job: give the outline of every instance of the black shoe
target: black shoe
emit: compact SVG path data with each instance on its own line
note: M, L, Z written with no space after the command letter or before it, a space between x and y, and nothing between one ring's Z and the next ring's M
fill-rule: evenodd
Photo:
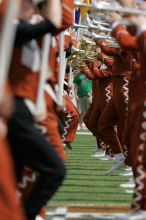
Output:
M64 143L66 148L69 148L67 149L72 150L72 146L71 146L70 142L66 141Z

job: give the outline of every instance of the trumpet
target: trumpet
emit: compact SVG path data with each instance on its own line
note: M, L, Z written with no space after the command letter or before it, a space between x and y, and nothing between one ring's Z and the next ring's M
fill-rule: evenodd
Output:
M89 27L89 29L92 29L104 32L111 32L111 29L103 26L99 24L97 25L99 26L96 26L92 24L90 24Z
M93 20L93 24L98 25L109 26L110 24L105 22L99 21L94 18Z
M146 11L144 10L132 8L124 7L113 7L109 5L102 4L101 2L96 2L96 0L91 0L91 4L88 4L79 2L75 2L75 7L82 7L88 8L90 9L91 7L94 12L104 11L111 12L116 12L129 14L142 15L146 16Z
M96 26L96 25L89 24L89 26L80 24L76 24L74 23L72 27L75 28L80 29L78 28L87 29L91 29L104 32L111 32L111 29L104 27L100 25Z
M96 62L97 58L97 52L95 51L89 50L91 51L87 51L86 54L86 60L93 61L91 60L95 60Z
M114 40L115 39L108 35L100 35L93 33L92 32L92 36L94 40L100 40L105 39L106 40L109 47L115 48L119 48L119 44Z
M71 57L68 57L67 63L72 67L74 71L78 71L79 70L81 66L85 66L86 64L84 63L88 60L96 60L97 58L97 54L96 49L97 47L95 42L88 41L82 40L80 43L80 49L77 49L77 51L75 51L69 56Z
M97 47L95 42L89 41L85 40L87 41L83 40L82 40L80 44L80 49L83 50L87 52L88 51L92 51L90 50L94 51L96 48Z
M109 6L101 4L103 3L97 2L95 1L97 0L91 0L91 1L93 8L94 11L99 11L99 10L103 11L116 12L122 13L142 15L146 16L146 12L145 10L141 10L133 8L123 7L113 7L109 5Z
M111 32L111 29L108 28L101 25L102 24L97 24L97 26L92 23L90 18L88 13L86 18L88 23L89 29L93 29L105 32Z
M120 48L119 44L115 41L107 41L109 47L116 48Z
M95 40L101 40L103 39L108 40L106 39L110 40L114 40L113 39L110 35L99 35L95 33L91 33L92 38Z
M83 40L82 41L80 47L82 49L85 51L85 60L96 60L97 58L97 51L96 53L97 46L95 42L91 42L90 40L90 42L86 40L87 41Z
M88 38L92 39L92 33L90 32L84 32L83 35L84 36Z
M80 24L78 24L74 23L72 26L73 28L77 28L77 29L81 28L84 29L88 29L88 26Z
M124 25L127 26L133 26L133 25L130 20L126 19L127 18L123 18L118 20L119 23Z
M85 63L85 57L84 59L76 60L77 59L72 59L72 61L67 63L71 66L71 67L73 71L80 71L80 67L83 66L87 65Z
M68 56L67 63L73 67L76 66L72 64L74 64L78 65L82 63L81 62L85 59L85 51L83 50L78 49L78 51L74 51L69 57Z

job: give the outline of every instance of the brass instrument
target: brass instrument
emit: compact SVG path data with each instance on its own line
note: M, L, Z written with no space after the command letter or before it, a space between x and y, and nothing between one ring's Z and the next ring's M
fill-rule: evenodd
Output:
M115 39L108 35L100 35L93 33L92 32L92 36L94 40L100 40L105 39L106 40L109 47L118 48L119 48L119 44L115 41Z
M95 51L97 47L95 42L84 40L82 40L80 44L80 48L85 51L87 52L88 51Z
M98 52L94 51L90 50L92 51L87 51L86 54L86 60L93 61L91 60L95 60L96 62L97 58L97 53Z
M89 24L89 26L80 24L76 24L74 23L72 27L75 28L79 29L77 28L87 29L92 29L98 31L107 32L111 32L111 29L110 29L106 27L104 27L100 25L97 26L92 24Z
M91 0L91 4L82 3L78 1L75 1L75 7L82 7L88 8L90 9L91 7L94 12L104 11L111 12L116 12L129 14L142 15L146 16L146 10L137 9L133 8L123 7L113 7L109 5L104 4L100 2L96 2L96 0Z
M93 19L93 24L98 25L109 26L110 24L102 21L96 20L94 17Z
M104 32L111 32L111 29L108 28L103 26L100 24L94 25L89 16L89 14L87 14L87 17L86 17L89 28L89 29L93 30L92 29Z
M120 48L119 44L115 41L107 41L108 46L114 48Z
M88 38L92 39L92 33L90 32L84 32L83 35L84 36Z
M94 40L98 40L103 39L108 40L106 39L110 40L114 40L113 39L110 35L101 35L94 33L91 34L91 35Z
M129 20L125 18L122 18L118 20L119 23L124 25L127 26L133 26L133 25L130 20Z
M70 66L72 67L73 71L79 71L81 66L85 66L86 65L85 62L90 60L96 60L97 58L97 54L96 49L97 47L95 42L84 40L83 39L80 43L80 49L77 49L77 51L74 51L70 56L67 61Z
M88 26L80 24L77 24L75 23L71 26L74 28L78 28L76 29L80 28L84 29L88 29Z
M113 7L109 5L110 6L106 5L102 4L103 3L98 2L95 0L91 0L92 5L95 11L100 11L98 10L102 11L115 12L130 14L133 14L142 15L146 16L146 12L145 10L141 10L133 8L121 7Z
M89 27L89 29L92 29L97 30L103 32L111 32L111 29L103 26L99 24L97 26L92 24L90 24Z
M80 67L80 66L84 66L85 64L85 51L83 50L79 50L74 52L68 57L67 62L71 67L72 67L73 71L79 71Z

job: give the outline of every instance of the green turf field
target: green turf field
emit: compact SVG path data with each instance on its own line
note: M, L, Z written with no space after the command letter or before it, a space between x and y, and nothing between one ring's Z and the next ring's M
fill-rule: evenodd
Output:
M66 152L67 158L66 163L67 169L67 173L68 173L63 185L58 192L54 197L49 204L49 206L58 206L75 205L92 204L94 205L99 204L103 205L104 204L113 204L115 205L130 204L131 196L126 194L123 189L119 188L119 184L128 181L128 177L121 177L117 174L122 171L118 171L118 172L111 176L105 176L105 171L109 168L113 161L102 161L91 157L91 153L95 147L95 138L91 135L77 135L75 140L73 144L73 151L67 150Z

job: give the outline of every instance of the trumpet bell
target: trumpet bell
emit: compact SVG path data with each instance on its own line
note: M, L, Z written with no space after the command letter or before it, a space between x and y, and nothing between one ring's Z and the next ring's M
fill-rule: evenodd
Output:
M97 52L95 51L87 51L86 54L86 60L97 60Z

